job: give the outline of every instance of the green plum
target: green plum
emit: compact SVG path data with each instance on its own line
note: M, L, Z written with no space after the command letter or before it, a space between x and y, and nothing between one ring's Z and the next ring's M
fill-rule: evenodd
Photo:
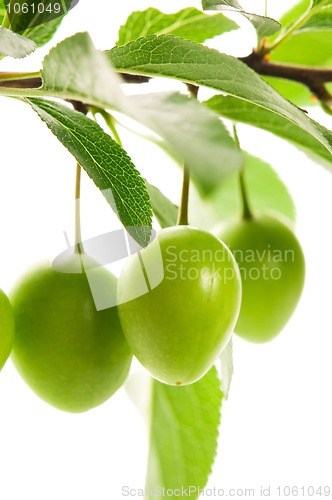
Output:
M0 290L0 370L2 369L10 354L12 348L14 336L14 317L12 307L8 298L2 290Z
M83 412L99 405L113 395L126 379L131 363L132 355L123 334L116 307L97 311L88 280L88 271L93 269L94 288L99 285L98 294L112 294L116 297L117 280L114 276L86 255L74 254L65 258L60 266L61 272L48 264L41 265L23 277L12 293L12 301L16 325L16 334L12 354L13 363L23 378L36 394L51 405L68 412Z
M211 367L230 339L239 311L241 299L241 282L238 267L229 249L214 236L209 233L190 226L182 225L161 230L153 241L138 254L131 256L122 270L118 284L119 314L124 333L133 353L154 378L169 385L187 385L200 379Z
M304 257L301 247L288 222L273 214L261 214L248 219L243 219L232 222L217 235L229 246L239 266L241 274L243 291L241 308L235 331L240 336L250 341L257 342L267 342L274 338L285 326L295 309L301 295L304 284L305 272L305 264Z

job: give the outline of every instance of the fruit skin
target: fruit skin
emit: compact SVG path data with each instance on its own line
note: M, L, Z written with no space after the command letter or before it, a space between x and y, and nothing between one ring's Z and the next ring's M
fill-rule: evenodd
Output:
M283 328L290 318L299 300L304 285L305 273L305 261L301 247L288 222L273 214L262 214L250 219L237 220L232 222L218 234L230 248L239 264L242 280L242 303L239 317L235 329L235 333L252 342L266 342L272 340ZM259 273L255 270L259 268Z
M119 313L124 333L133 353L154 378L169 385L187 385L200 379L210 368L230 339L239 312L241 297L241 282L238 268L234 259L227 247L211 234L190 226L177 226L161 230L153 242L140 252L140 260L136 254L129 258L119 278L118 287ZM145 294L131 300L134 290L139 291L142 275L141 262L144 262L145 272L152 281L159 272L158 265L159 244L165 276L160 284ZM218 257L223 262L216 262L214 258L209 258L209 251ZM223 279L223 272L228 272L228 279ZM207 258L203 258L203 250L208 254ZM182 273L178 266L183 266Z
M65 260L62 265L63 272L55 271L49 264L41 265L24 277L16 287L12 294L12 300L16 324L16 335L12 355L12 359L18 371L30 387L45 401L59 409L70 412L83 412L99 405L108 399L125 382L131 363L132 356L123 335L116 307L99 311L96 310L86 274L73 272L84 258L84 268L94 267L97 263L88 257L75 254ZM117 279L104 268L98 267L97 271L101 286L107 286L116 294Z
M0 289L0 370L2 369L9 356L12 349L13 342L14 338L14 317L12 307L8 298L4 292Z

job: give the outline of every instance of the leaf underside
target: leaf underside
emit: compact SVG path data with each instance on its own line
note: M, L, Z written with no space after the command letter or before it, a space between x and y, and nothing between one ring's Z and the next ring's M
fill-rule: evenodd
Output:
M46 124L53 133L63 144L76 159L78 163L82 166L103 194L130 234L144 247L149 242L152 216L149 196L146 189L146 185L127 154L109 135L105 133L99 125L82 114L57 103L39 99L29 99L28 101L33 109Z
M220 410L223 396L220 387L220 383L215 366L199 381L186 387L172 387L153 380L152 393L150 448L147 475L146 488L152 490L157 486L173 489L181 488L187 489L194 484L198 488L203 488L206 484L212 468L217 447L218 431L220 420ZM188 498L198 498L198 490L189 492Z

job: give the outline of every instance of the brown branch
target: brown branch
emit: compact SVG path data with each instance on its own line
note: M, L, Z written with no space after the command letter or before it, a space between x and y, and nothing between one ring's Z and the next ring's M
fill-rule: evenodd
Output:
M186 85L188 90L191 95L197 99L198 96L199 86L198 86L191 84L187 83Z
M125 83L134 83L138 84L143 83L147 83L149 82L151 78L146 76L138 75L132 75L124 73L117 73L124 79Z
M10 88L25 89L33 89L41 87L42 83L42 82L41 78L36 77L38 78L30 78L14 80L6 80L0 81L0 87Z
M73 107L75 110L80 112L86 115L88 114L89 110L88 106L84 103L80 101L72 100L67 100Z
M261 75L285 79L298 82L304 85L320 100L324 102L331 100L331 95L326 88L325 84L332 81L332 69L316 68L305 66L284 64L271 62L258 53L252 52L250 55L239 59L251 68Z
M20 79L12 80L4 80L0 81L0 87L10 88L25 89L36 89L42 86L42 79L39 77L35 77L33 78ZM146 83L150 81L150 77L138 75L132 75L123 73L119 73L125 83L137 83L135 84Z
M306 66L294 65L271 62L265 57L263 53L254 52L249 55L238 60L240 60L259 74L264 76L268 76L285 79L301 83L309 89L312 93L324 105L332 106L332 96L326 87L326 83L332 82L332 69L318 68ZM31 78L12 80L4 80L0 81L0 87L35 89L41 87L42 83L41 78ZM149 82L152 77L137 75L131 75L123 73L119 73L125 83L137 83L137 84Z

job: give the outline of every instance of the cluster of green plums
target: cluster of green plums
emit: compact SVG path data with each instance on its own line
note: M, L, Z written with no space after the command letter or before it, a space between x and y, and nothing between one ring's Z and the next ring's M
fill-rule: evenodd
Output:
M84 254L76 253L64 260L60 271L47 264L30 271L16 286L11 295L11 304L4 294L0 292L0 370L10 354L17 369L27 383L43 400L60 409L72 412L86 411L104 402L122 386L128 374L133 354L158 381L177 386L190 384L200 379L212 366L231 338L233 331L248 340L261 343L270 340L280 332L294 311L302 290L304 281L304 257L297 239L289 225L276 216L263 215L235 221L215 235L191 226L177 226L161 230L153 241L144 249L128 258L118 282L111 273ZM86 271L98 268L101 289L97 293L117 293L118 305L104 310L97 311ZM155 284L154 275L159 273L162 262L162 280Z

